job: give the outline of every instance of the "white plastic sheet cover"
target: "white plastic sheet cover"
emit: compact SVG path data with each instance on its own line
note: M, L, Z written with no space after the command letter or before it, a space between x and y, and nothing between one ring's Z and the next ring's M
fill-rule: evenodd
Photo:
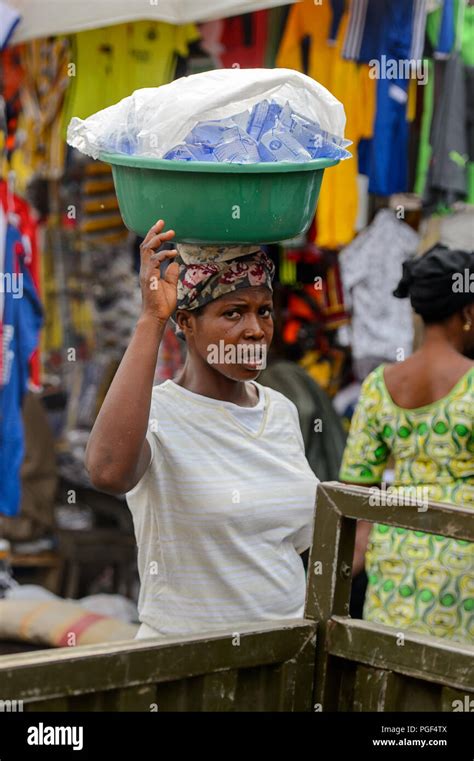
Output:
M7 4L20 12L22 19L15 31L12 40L12 44L36 38L53 35L66 34L130 21L145 20L162 21L175 24L181 24L216 19L285 4L289 0L6 0Z
M118 103L83 120L73 117L68 128L68 143L86 155L97 159L101 151L127 153L161 159L171 148L180 143L187 133L200 121L225 118L251 107L264 98L273 99L282 106L288 101L294 111L320 124L323 129L340 137L344 137L345 117L343 105L325 88L310 77L290 69L234 69L210 71L181 78L161 87L140 89Z

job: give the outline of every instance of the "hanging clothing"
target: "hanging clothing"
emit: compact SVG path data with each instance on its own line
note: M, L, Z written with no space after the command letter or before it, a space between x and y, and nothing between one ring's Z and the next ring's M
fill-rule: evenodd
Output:
M390 455L395 458L395 476L393 485L409 495L414 487L423 488L423 499L460 505L474 509L474 461L472 445L474 436L474 370L468 371L443 399L415 409L403 409L394 404L384 382L384 366L380 365L364 382L359 403L355 412L339 476L341 480L368 485L380 483ZM366 569L369 581L364 609L364 619L402 629L474 644L474 544L425 533L375 523L371 531L366 558Z
M465 67L459 54L453 53L445 65L441 98L434 107L430 138L431 152L424 194L424 198L427 203L434 200L439 199L450 205L459 199L464 199L467 194L467 160L474 161L474 152L469 155L469 148L474 151L474 145L469 146L468 137L469 130L467 120L467 95Z
M221 18L214 20L199 24L199 31L201 39L200 44L201 49L211 57L214 68L221 68L222 66L221 55L224 50L221 40L224 22Z
M222 33L220 42L223 48L220 58L223 67L230 68L236 65L240 68L260 68L265 66L265 59L268 29L268 10L263 10L224 19Z
M29 167L32 174L48 179L59 179L64 171L65 145L61 135L61 119L64 95L70 81L68 66L69 60L69 39L62 37L33 40L22 47L22 62L25 73L21 93L23 112L18 126L25 131L26 139L22 147L23 160Z
M16 226L21 235L21 240L24 252L24 258L23 262L30 274L37 294L41 299L40 272L40 256L38 240L39 231L37 217L31 206L22 198L16 194L8 194L7 184L4 180L0 180L0 207L9 208L16 218ZM40 361L39 352L35 350L30 361L30 379L35 386L40 386ZM0 319L2 314L3 304L3 298L0 292ZM0 256L0 272L2 272L2 260ZM2 234L0 228L0 240Z
M161 22L139 21L127 25L127 49L128 53L125 64L128 69L129 85L129 94L135 90L146 87L157 87L173 80L176 66L177 56L187 57L190 44L200 39L198 28L194 24L174 25Z
M435 71L434 62L429 59L425 59L424 64L427 68L427 82L424 88L423 97L423 110L422 114L420 132L414 191L418 196L423 196L425 187L429 164L431 156L430 133L434 105L435 79Z
M267 41L264 67L273 69L276 65L276 60L283 35L286 22L290 8L287 4L268 9L268 26Z
M407 118L408 86L408 80L399 78L393 80L381 79L377 80L377 108L374 127L374 135L371 148L371 158L369 168L369 193L386 196L408 191L408 144L409 130Z
M0 94L5 102L5 113L0 114L0 138L4 146L2 157L11 162L18 143L18 121L22 108L20 94L24 73L21 61L21 46L17 46L0 51Z
M351 60L375 63L417 61L422 55L426 20L426 0L401 0L395 3L388 0L352 0L347 31L343 49L343 56ZM400 76L389 79L384 71L377 79L377 106L374 127L374 137L370 148L369 177L369 193L381 195L390 195L408 190L408 122L414 118L415 88L409 86L411 80L407 78L405 72L399 72Z
M333 249L347 244L354 238L358 211L357 160L357 145L360 139L372 137L375 111L376 81L369 77L368 65L343 60L341 54L348 18L347 12L339 20L336 42L329 42L333 25L333 7L328 2L316 6L312 0L305 0L291 7L277 59L278 66L304 71L302 42L306 38L310 39L307 74L327 88L344 106L347 121L345 136L354 143L348 148L354 157L325 172L318 203L315 242L319 247Z
M423 51L426 20L426 0L371 0L351 0L349 21L343 47L344 58L361 62L368 62L385 55L389 57L395 46L398 51L397 58L419 60Z
M440 24L438 30L438 38L435 52L434 54L436 58L448 57L452 51L455 41L455 5L454 0L443 0L440 18Z
M352 313L351 331L352 337L351 341L353 356L356 360L368 357L384 358L393 361L408 356L412 351L413 331L411 307L407 300L398 300L392 293L401 278L403 262L417 251L418 235L405 223L397 219L393 211L381 209L370 226L360 233L352 243L340 252L339 261L344 290L344 302Z
M432 203L438 200L444 203L460 196L468 203L474 204L474 91L474 6L465 5L461 18L459 1L455 0L453 24L458 37L451 46L451 51L455 44L464 65L464 83L460 79L459 62L450 66L451 85L445 82L447 63L425 59L424 63L428 68L428 79L423 91L424 97L419 149L414 190L428 202ZM435 112L437 115L438 125L435 132L441 140L447 127L447 121L451 120L450 139L452 135L452 127L458 139L467 141L467 151L464 155L457 150L455 158L459 171L453 166L449 166L449 175L458 175L458 180L452 190L448 189L448 200L444 196L444 180L440 177L442 185L441 194L427 185L429 167L432 157L432 125ZM446 58L446 55L438 55L443 28L442 23L446 16L442 6L427 15L427 43L436 58ZM466 115L463 121L457 116L457 112L446 114L446 104L441 110L439 104L442 98L444 103L455 98L454 109L459 108ZM459 193L457 189L460 174L464 175L463 191ZM456 91L453 95L449 90L454 81ZM448 145L448 161L452 163L449 157L452 148ZM465 139L459 134L459 130L465 130ZM439 141L438 148L446 155ZM431 184L432 173L428 178ZM447 52L447 46L442 52Z
M72 59L75 65L75 76L71 77L71 84L67 95L63 123L64 132L73 116L83 119L131 94L134 90L146 87L157 87L173 80L178 55L187 56L189 43L200 38L195 24L174 25L163 22L139 21L128 24L121 24L77 33L74 37Z
M30 391L25 395L22 412L25 442L24 447L25 452L21 468L21 500L19 514L13 518L0 514L0 534L5 538L15 542L35 540L53 532L55 527L54 512L55 495L58 481L54 438L48 420L44 406L39 395Z
M0 394L0 512L6 515L13 516L17 514L21 500L20 479L20 470L24 453L23 428L21 413L23 398L27 388L29 369L28 365L31 355L37 346L42 319L42 309L30 274L24 263L24 253L21 234L7 219L2 288L9 278L10 287L6 289L3 295L3 312L0 316L1 361Z

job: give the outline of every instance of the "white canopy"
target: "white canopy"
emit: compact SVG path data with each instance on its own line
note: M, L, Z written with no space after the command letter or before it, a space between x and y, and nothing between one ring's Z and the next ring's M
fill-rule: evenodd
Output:
M11 44L46 36L71 33L135 20L153 20L179 24L211 20L286 4L287 0L3 0L21 13L22 19L16 28L11 40Z

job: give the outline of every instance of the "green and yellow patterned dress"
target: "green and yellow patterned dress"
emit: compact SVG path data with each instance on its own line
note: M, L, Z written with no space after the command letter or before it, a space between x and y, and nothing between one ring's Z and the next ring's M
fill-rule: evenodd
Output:
M395 459L395 487L425 487L420 491L432 501L453 503L474 509L474 368L465 374L446 397L431 404L416 409L402 409L392 401L385 384L382 364L364 380L358 406L354 414L340 472L340 480L367 485L380 483L390 455ZM474 544L416 531L374 524L370 534L366 560L368 583L363 618L398 628L474 644Z

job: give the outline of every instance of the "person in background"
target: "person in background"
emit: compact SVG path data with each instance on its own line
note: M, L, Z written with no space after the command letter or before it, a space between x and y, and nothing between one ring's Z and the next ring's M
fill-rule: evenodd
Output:
M423 318L424 336L421 347L405 361L377 367L364 381L359 402L354 415L340 471L341 481L370 486L379 485L389 457L393 455L395 466L394 486L412 496L414 486L416 499L455 504L474 509L474 361L474 323L473 252L452 250L437 245L423 256L405 263L403 276L394 295L400 298L410 297L413 308ZM398 628L474 644L474 544L401 528L359 521L353 571L354 577L364 567L364 553L368 584L363 615L365 619Z

